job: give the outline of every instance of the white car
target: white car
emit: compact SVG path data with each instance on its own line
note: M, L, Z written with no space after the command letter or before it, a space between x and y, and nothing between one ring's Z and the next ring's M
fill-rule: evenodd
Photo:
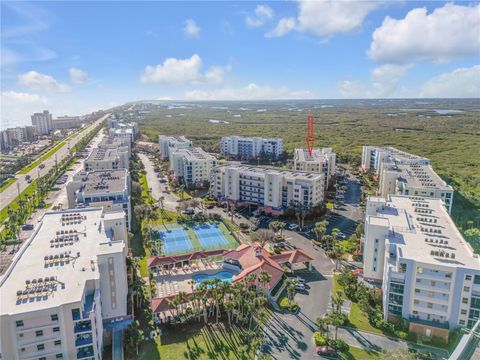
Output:
M287 227L288 230L294 231L299 229L299 226L296 224L289 224Z

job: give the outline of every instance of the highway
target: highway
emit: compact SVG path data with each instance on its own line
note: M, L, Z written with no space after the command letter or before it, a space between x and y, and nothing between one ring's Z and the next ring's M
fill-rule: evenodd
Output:
M21 194L29 185L26 179L26 175L30 175L32 179L36 179L39 175L42 176L55 166L55 157L59 163L63 159L68 156L70 148L74 146L85 136L98 125L106 119L111 114L108 113L90 125L89 125L87 129L78 134L62 147L54 154L42 163L46 166L42 169L39 168L40 164L31 170L26 174L17 174L16 179L13 183L0 193L0 210L1 210L8 206L18 195L18 185Z

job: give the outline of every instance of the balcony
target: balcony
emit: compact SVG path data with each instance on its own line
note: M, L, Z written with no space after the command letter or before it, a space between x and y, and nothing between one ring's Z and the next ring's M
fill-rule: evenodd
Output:
M86 321L80 321L75 324L74 331L76 333L78 333L90 331L92 330L91 323L92 322L88 320Z
M444 322L434 321L424 320L420 319L410 316L409 319L410 322L426 326L435 327L443 329L449 329L449 325L448 322Z
M88 319L90 314L94 309L94 304L95 306L94 299L94 294L93 294L85 296L85 298L84 309L82 313L83 319Z
M81 359L94 356L94 353L93 346L86 346L88 347L80 348L77 352L77 359Z
M85 334L77 336L77 338L75 342L75 346L78 347L92 344L93 343L93 339L91 334Z

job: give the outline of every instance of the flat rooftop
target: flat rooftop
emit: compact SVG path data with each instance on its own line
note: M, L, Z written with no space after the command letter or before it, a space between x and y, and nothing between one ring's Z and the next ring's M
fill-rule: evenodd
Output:
M98 145L98 148L108 148L124 146L128 146L129 143L124 139L116 137L112 138L107 136L102 139Z
M453 191L452 187L442 180L439 175L435 172L430 164L396 164L388 167L389 170L399 172L399 177L404 181L410 186L418 188L426 188L447 190Z
M480 256L474 253L472 248L459 232L440 199L419 197L390 195L387 200L376 197L370 197L369 201L382 202L386 205L380 208L375 215L367 217L367 223L389 226L390 230L388 238L389 242L396 245L403 258L412 259L419 262L436 265L480 269Z
M119 169L117 170L103 170L91 171L87 173L76 174L82 177L82 181L83 185L82 190L85 195L91 195L121 192L128 188L127 181L127 169Z
M308 149L304 148L297 148L295 149L295 153L294 155L295 161L306 162L319 163L319 162L323 163L323 162L327 161L327 156L326 158L324 151L323 153L321 148L316 148L312 149L312 154L309 153ZM330 154L331 153L331 149L326 148L325 150L330 150Z
M184 136L175 136L159 135L159 139L161 139L173 144L174 143L187 143L191 142Z
M192 147L190 148L186 148L177 150L175 153L179 153L184 155L184 157L188 160L194 161L197 160L217 160L214 156L209 154L199 147Z
M393 161L400 162L413 162L417 161L422 162L429 162L431 161L427 158L406 152L390 146L386 146L384 147L373 147L378 151L380 151L387 152L390 157L391 157Z
M87 208L61 211L51 211L46 213L30 239L25 242L5 274L0 280L1 301L0 306L0 314L15 314L57 307L63 304L81 301L87 281L99 279L99 272L96 255L122 252L125 245L123 241L112 241L111 234L107 233L102 216L103 208ZM122 211L108 214L109 218L116 217L121 220L125 217Z
M85 161L87 162L92 161L113 161L117 160L119 156L118 153L118 149L114 148L113 149L109 148L108 149L102 148L97 148L93 149L88 157Z
M241 172L245 174L251 174L252 176L256 176L270 174L280 174L286 177L294 178L295 179L314 180L318 178L323 178L323 174L319 173L313 173L301 171L289 170L281 170L283 169L265 167L244 165L237 165L233 164L229 165L218 166L217 169L233 169Z
M230 136L226 136L222 137L222 139L235 138L239 140L246 140L250 141L257 140L267 141L274 142L283 142L283 139L281 138L273 138L255 137L249 137L234 135Z

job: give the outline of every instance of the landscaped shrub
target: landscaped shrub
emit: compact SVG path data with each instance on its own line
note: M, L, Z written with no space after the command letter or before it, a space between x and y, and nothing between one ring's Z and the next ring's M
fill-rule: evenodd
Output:
M280 308L288 310L292 312L294 312L298 309L298 305L297 303L293 301L289 301L287 297L283 296L285 297L280 298L279 303Z
M330 342L331 347L332 346L340 352L341 352L345 353L349 351L349 345L344 341L340 339L335 340L337 341L334 340Z
M323 346L327 344L327 342L326 340L320 332L314 332L313 336L314 336L315 345L318 346Z

